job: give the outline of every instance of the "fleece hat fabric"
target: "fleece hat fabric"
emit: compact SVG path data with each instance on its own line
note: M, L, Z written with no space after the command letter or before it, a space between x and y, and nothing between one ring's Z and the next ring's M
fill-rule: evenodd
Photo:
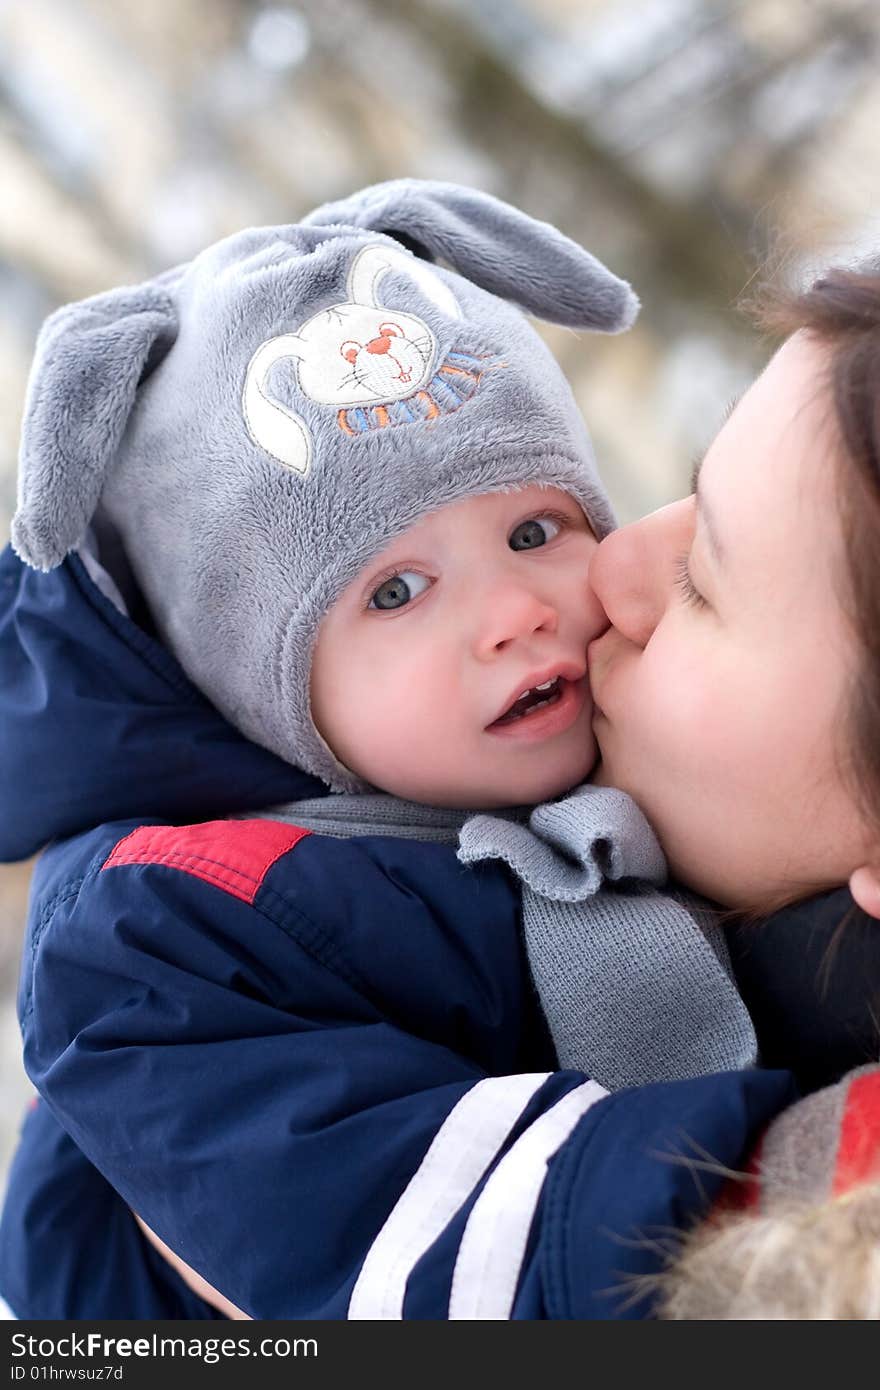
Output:
M160 633L196 684L245 735L342 791L363 791L364 783L338 762L313 725L308 699L312 651L320 620L363 566L426 513L468 496L540 482L572 493L601 537L614 523L583 421L560 368L521 310L570 327L617 333L632 323L639 303L628 286L562 233L481 192L453 185L406 180L382 184L316 211L299 224L246 230L144 284L108 292L58 310L41 330L26 401L13 546L26 563L47 571L82 544L95 516L116 529Z

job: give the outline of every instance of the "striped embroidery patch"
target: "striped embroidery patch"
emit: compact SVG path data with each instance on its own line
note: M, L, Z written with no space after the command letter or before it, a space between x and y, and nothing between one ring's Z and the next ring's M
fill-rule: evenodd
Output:
M252 905L272 865L311 832L276 820L249 820L221 820L186 826L143 826L134 830L116 845L102 867L102 871L126 865L166 865L216 886L248 904Z
M458 352L450 352L427 386L412 395L386 404L350 407L338 410L337 421L340 429L350 436L422 420L431 420L456 410L474 395L488 366L486 359L488 354L480 356Z

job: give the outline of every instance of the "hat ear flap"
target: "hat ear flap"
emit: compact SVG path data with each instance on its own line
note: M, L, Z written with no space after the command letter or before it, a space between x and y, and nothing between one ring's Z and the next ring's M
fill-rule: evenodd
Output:
M60 309L46 321L39 336L26 399L20 453L18 507L12 522L12 545L22 560L36 569L49 570L60 564L68 552L81 544L98 503L106 475L118 450L141 381L161 360L177 336L177 314L170 296L155 283L115 290Z
M351 225L381 231L426 251L484 289L521 306L539 318L572 327L617 332L632 326L640 305L632 289L583 248L551 226L483 192L453 184L415 180L397 180L367 188L349 198L320 208L306 219L306 223Z

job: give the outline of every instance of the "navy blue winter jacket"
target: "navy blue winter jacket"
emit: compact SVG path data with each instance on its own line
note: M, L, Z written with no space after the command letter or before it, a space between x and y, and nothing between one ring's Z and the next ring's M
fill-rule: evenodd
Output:
M795 1093L788 1072L751 1071L606 1095L581 1073L558 1071L521 948L518 887L497 863L464 869L451 847L376 836L341 842L276 821L228 817L320 792L314 781L239 736L196 691L166 649L100 592L76 555L48 576L28 570L7 550L0 558L0 859L22 858L48 842L35 870L19 1000L27 1070L42 1098L26 1120L0 1231L0 1291L20 1317L213 1317L144 1242L129 1211L133 1210L188 1263L248 1314L263 1318L624 1318L650 1315L651 1296L632 1298L633 1276L657 1271L659 1256L650 1236L700 1216L721 1179L694 1156L738 1165L760 1129Z

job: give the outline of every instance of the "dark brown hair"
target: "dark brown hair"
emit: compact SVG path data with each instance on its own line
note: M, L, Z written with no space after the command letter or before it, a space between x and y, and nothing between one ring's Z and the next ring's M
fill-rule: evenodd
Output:
M763 328L784 336L803 329L826 346L830 358L828 383L838 437L842 444L838 468L838 492L847 570L844 596L864 658L851 695L845 737L848 755L846 771L865 816L880 840L880 263L862 269L831 269L804 291L767 290L749 304L749 310Z

